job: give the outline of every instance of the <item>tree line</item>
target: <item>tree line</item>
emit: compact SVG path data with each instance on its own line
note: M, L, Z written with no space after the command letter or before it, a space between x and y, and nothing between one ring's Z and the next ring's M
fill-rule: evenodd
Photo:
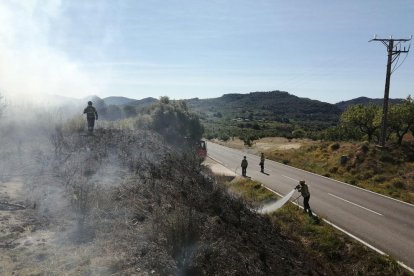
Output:
M363 105L359 104L350 106L341 114L339 123L337 126L327 129L323 134L321 138L328 140L366 140L369 142L379 142L382 123L383 110L382 106L373 104ZM414 101L411 96L409 96L400 103L390 105L388 111L387 129L386 132L387 133L386 140L401 145L406 134L410 133L414 135Z

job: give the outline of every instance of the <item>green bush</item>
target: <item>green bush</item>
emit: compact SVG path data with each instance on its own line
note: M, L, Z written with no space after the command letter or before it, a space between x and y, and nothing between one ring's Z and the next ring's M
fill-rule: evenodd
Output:
M381 151L379 155L379 159L380 161L389 163L394 164L398 164L398 160L396 160L390 152L386 151Z
M335 167L330 168L329 171L331 173L337 173L338 169L339 168L335 166Z
M221 134L219 137L219 139L225 142L229 140L231 138L229 136L225 134Z
M372 172L368 171L364 171L364 172L360 174L358 178L361 180L366 180L372 178L373 176Z
M366 141L362 143L360 147L360 150L364 152L366 154L369 150L369 143L370 142Z
M293 138L302 138L306 136L306 133L303 129L299 128L297 130L296 128L293 132L292 130L292 134Z
M384 182L386 179L386 177L382 175L376 175L374 176L373 176L372 180L375 182L380 183Z
M404 189L405 187L405 182L400 178L395 178L391 180L391 182L392 186L398 189Z
M216 136L211 133L210 133L205 136L208 140L214 139Z
M357 185L357 181L355 179L351 179L346 182L352 185Z
M150 112L150 116L152 117L152 121L150 125L150 128L159 133L168 141L176 144L185 141L193 142L201 139L204 129L200 122L198 117L196 114L189 112L186 103L183 101L173 101L166 97L162 97L159 102L151 107Z

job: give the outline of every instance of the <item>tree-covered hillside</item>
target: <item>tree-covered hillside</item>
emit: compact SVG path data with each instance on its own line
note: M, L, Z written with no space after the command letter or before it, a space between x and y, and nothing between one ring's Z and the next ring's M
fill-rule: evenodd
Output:
M225 140L231 137L239 137L244 140L248 145L251 141L261 137L277 136L294 137L302 137L312 133L320 131L336 125L339 119L341 111L335 105L305 98L301 98L282 91L273 91L269 92L254 92L247 94L226 94L219 98L205 99L200 99L196 98L187 100L188 107L199 114L205 129L205 137L210 138L218 138Z
M343 111L344 110L353 105L369 105L367 104L382 105L383 103L383 99L381 98L375 98L360 97L346 101L342 101L335 104L339 109ZM389 103L394 104L400 103L404 100L402 99L389 99Z
M265 120L289 123L288 122L303 124L311 122L316 122L322 125L331 125L337 122L341 112L335 105L305 98L301 98L282 91L273 91L269 92L254 92L247 94L226 94L219 98L205 99L193 99L187 100L189 107L201 113L206 117L222 117L230 119L234 119L238 118L254 120Z

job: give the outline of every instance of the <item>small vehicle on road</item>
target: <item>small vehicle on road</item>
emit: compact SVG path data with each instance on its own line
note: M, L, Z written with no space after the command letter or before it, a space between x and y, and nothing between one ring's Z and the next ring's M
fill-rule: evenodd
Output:
M202 140L200 140L197 144L196 150L197 154L200 158L205 159L207 155L207 146L206 141Z

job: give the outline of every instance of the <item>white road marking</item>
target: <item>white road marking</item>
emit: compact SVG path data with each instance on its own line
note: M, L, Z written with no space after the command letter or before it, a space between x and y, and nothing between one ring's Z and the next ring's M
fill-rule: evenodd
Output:
M389 255L385 253L384 252L368 243L352 234L340 227L329 221L325 219L322 220L324 221L340 231L341 231L351 237L360 242L366 246L377 252L382 255L387 256ZM413 269L402 262L401 261L397 261L398 264L413 273L414 273L414 271Z
M346 234L347 235L363 244L369 248L377 252L382 255L387 256L389 255L374 246L368 243L340 227L335 224L324 218L322 218L322 220L338 230ZM412 273L414 273L413 269L402 262L401 261L397 261L398 264L408 270ZM281 197L283 197L283 195L279 193L274 190L263 185L263 187L276 194L280 196ZM304 208L292 200L291 203L292 203L302 209ZM317 215L314 211L313 214Z
M284 166L298 170L324 178L334 181L341 184L344 184L353 188L359 189L379 196L399 202L407 205L414 206L414 205L409 203L380 194L371 191L343 182L314 173L300 169L287 165L273 161L269 160L271 162ZM322 220L331 225L335 228L351 237L377 252L382 255L388 256L387 254L365 241L348 232L342 228L329 221L326 219L322 218ZM397 261L398 264L413 273L414 269L408 266L401 261ZM279 193L274 190L263 185L263 187L273 192L283 198L283 195ZM299 205L295 202L292 202L293 204L298 206L299 208L303 209L303 207ZM214 158L209 155L209 157L216 161L222 164L221 162ZM299 181L284 175L281 175L287 178L296 181ZM377 214L384 216L371 210L367 209L368 210ZM365 209L366 207L358 206ZM331 196L335 196L332 193ZM351 202L349 203L356 204ZM345 199L339 198L343 200Z
M296 182L300 181L293 178L283 175L282 176L284 177L292 180Z
M394 201L414 207L414 204L413 204L397 199L381 194L372 191L347 183L328 177L302 169L291 166L275 161L267 159L271 164L273 163L277 165L284 166L293 169L297 170L320 177L345 185L349 186L353 188L362 190L362 191L374 194ZM224 148L229 149L228 147L222 146L213 142L210 142L220 147Z
M362 191L377 195L382 197L388 199L404 204L414 207L414 204L413 204L397 199L378 193L347 183L328 177L302 169L284 164L276 161L270 160L269 161L270 163L274 163L276 165L284 166L289 168L292 169L302 171L308 174L310 174L323 178L351 187L357 189L362 190Z
M360 205L347 200L340 197L332 194L331 193L327 193L330 195L334 197L344 201L351 204L366 210L381 216L383 216L383 214L376 212L368 208L364 207Z
M272 192L276 194L281 197L285 196L268 187L264 185L262 185L263 187Z

